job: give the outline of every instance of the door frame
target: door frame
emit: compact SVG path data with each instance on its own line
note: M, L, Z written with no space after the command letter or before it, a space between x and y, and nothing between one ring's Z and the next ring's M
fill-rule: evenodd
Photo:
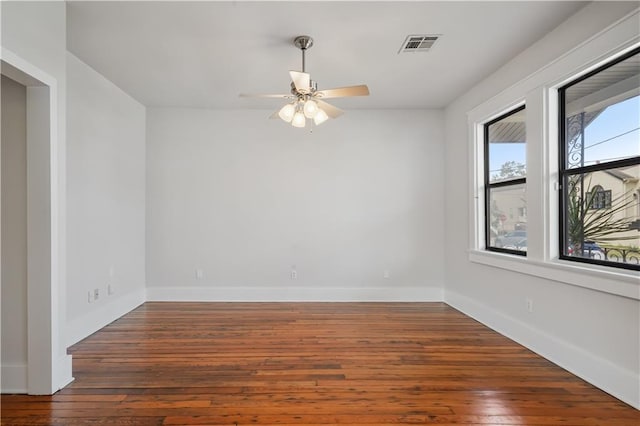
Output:
M66 294L64 236L65 223L64 206L65 153L59 135L59 96L57 79L3 47L0 52L1 73L25 86L27 93L27 266L28 273L27 286L27 336L28 356L25 371L13 377L14 383L2 383L2 392L8 391L32 394L52 394L72 381L71 368L71 356L66 354L64 327Z

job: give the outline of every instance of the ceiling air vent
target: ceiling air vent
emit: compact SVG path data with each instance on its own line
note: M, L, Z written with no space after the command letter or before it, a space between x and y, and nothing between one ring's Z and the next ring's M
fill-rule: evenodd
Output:
M411 52L426 52L432 49L433 46L436 42L439 39L440 35L409 35L405 40L402 45L398 53Z

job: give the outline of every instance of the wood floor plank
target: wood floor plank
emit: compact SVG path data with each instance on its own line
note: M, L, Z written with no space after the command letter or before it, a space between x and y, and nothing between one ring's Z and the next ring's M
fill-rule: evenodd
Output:
M1 395L0 419L2 425L282 425L441 425L640 426L639 412L443 303L147 303L72 347L75 382L52 396Z

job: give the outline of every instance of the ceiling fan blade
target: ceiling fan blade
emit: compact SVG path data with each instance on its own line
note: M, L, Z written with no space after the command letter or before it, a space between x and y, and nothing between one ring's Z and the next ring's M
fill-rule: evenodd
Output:
M352 86L337 88L322 90L315 92L314 96L324 99L333 98L343 97L362 96L369 96L369 90L367 85L355 85L357 86Z
M292 80L297 91L301 93L310 93L310 74L302 72L294 71L289 71Z
M345 112L344 111L326 102L322 101L318 99L315 99L316 102L319 108L323 110L328 116L332 118L336 118L343 114Z
M262 98L272 98L289 99L293 98L293 95L289 94L244 94L240 93L239 97Z

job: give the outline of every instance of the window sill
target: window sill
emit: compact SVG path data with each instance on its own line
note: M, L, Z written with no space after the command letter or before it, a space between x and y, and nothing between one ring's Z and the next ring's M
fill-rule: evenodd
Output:
M553 280L567 284L625 297L636 300L640 300L640 272L622 269L613 271L609 268L596 265L575 264L571 261L555 260L543 262L519 256L479 250L469 250L469 261L533 276Z

